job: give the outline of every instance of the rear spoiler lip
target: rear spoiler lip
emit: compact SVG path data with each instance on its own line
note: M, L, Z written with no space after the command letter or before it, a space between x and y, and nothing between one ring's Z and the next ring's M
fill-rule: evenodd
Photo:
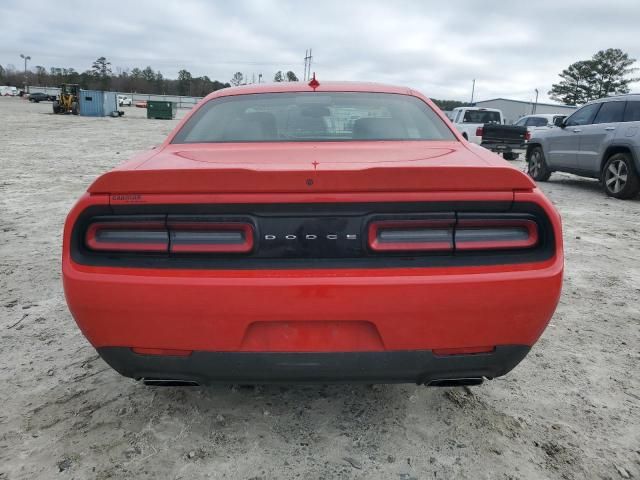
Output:
M413 168L409 167L326 170L309 171L303 170L278 170L260 171L248 169L189 169L133 170L129 171L115 170L102 175L88 189L89 193L149 194L156 193L188 194L193 193L270 193L324 193L329 194L387 192L425 192L450 191L463 192L486 191L510 191L514 189L533 188L534 184L526 175L514 168L506 166L463 167L453 166L435 166L427 168Z
M505 191L463 191L405 192L346 192L330 193L326 192L304 193L178 193L123 194L121 193L89 194L93 196L107 196L109 205L113 206L136 205L196 205L219 204L280 204L303 203L352 203L405 202L502 202L511 205L517 192L531 192L533 189L513 189Z

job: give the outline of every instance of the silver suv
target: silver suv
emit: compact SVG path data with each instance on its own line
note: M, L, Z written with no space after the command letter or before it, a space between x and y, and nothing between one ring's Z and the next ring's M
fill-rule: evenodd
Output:
M557 127L542 131L536 131L528 144L526 155L529 175L537 181L546 181L554 171L563 171L587 177L600 179L606 194L617 198L626 199L634 197L640 190L640 94L631 94L600 99L586 104L567 118L558 122Z

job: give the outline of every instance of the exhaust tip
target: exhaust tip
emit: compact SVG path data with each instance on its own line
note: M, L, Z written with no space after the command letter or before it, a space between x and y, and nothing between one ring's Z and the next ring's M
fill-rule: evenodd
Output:
M199 386L199 382L189 380L171 379L142 378L142 382L147 386L162 387L195 387Z
M485 379L481 377L476 378L447 379L433 380L427 383L426 382L426 386L439 387L447 387L470 386L476 386L482 384Z

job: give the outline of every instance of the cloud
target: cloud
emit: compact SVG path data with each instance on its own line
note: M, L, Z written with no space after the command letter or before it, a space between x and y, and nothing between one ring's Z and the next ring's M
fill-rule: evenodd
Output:
M476 78L476 98L505 97L529 100L539 88L542 101L561 69L606 47L622 48L636 58L640 56L640 45L637 41L637 20L640 16L640 2L612 0L604 8L601 2L571 1L506 2L495 0L417 1L365 1L327 0L312 2L265 0L218 2L192 0L176 2L76 1L61 2L5 0L0 8L0 65L21 65L19 53L31 55L33 65L73 67L82 72L99 56L106 56L115 68L151 67L173 78L181 68L227 82L236 71L269 79L278 70L293 70L302 78L304 51L313 47L313 68L320 79L377 81L410 86L436 98L469 99L472 79Z

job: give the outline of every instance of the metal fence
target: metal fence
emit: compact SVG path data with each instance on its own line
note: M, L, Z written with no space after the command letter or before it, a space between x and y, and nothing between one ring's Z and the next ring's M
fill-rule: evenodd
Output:
M200 101L204 97L192 97L186 96L166 95L144 94L125 92L115 92L119 95L125 95L131 98L133 103L143 101L153 100L175 102L178 108L183 108L190 109ZM54 87L28 86L28 93L36 93L40 92L50 95L57 95L61 92L59 87Z

